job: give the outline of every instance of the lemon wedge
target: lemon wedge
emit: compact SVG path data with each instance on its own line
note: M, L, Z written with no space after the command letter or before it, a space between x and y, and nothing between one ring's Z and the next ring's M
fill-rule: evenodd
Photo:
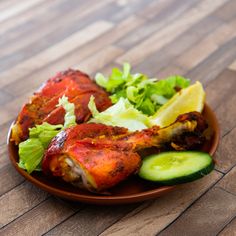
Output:
M205 98L205 93L203 87L201 83L197 81L196 83L192 85L187 88L183 89L176 94L166 103L151 117L151 121L153 125L159 125L160 127L164 127L169 125L173 123L179 115L190 112L195 111L202 112L204 106Z

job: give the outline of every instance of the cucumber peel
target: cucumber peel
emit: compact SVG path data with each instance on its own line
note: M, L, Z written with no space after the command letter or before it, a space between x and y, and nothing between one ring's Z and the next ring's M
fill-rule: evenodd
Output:
M142 165L139 171L139 175L141 178L161 184L168 185L173 185L183 183L190 182L203 177L211 172L214 168L214 162L211 156L207 153L196 151L171 151L169 152L163 152L159 154L149 156L144 158Z

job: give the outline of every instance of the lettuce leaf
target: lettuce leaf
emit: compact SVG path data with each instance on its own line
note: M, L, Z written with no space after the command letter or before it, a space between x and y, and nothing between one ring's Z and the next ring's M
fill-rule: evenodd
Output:
M44 153L45 148L44 147L40 140L36 138L30 138L25 141L20 143L19 146L19 157L20 157L18 166L21 168L26 169L28 173L30 173L35 170L37 166L41 163ZM38 169L41 170L41 168Z
M29 174L36 170L41 172L41 164L44 154L44 152L47 148L52 139L63 129L72 126L76 124L76 119L74 111L75 109L74 104L69 102L67 97L63 96L63 97L59 99L59 102L57 106L62 106L66 111L64 119L64 126L60 124L56 125L52 125L46 122L29 129L29 137L26 141L19 143L19 161L18 166L21 168L26 170Z
M107 78L99 72L95 77L96 83L102 87L106 89L106 91L111 93L110 97L113 104L117 103L121 97L127 98L132 105L137 109L143 113L148 115L152 115L165 103L180 89L185 88L189 86L190 82L189 80L181 76L171 76L167 78L162 80L158 80L155 78L150 79L146 75L139 73L131 74L131 67L128 63L124 63L122 71L117 68L113 68L111 75Z
M62 106L65 110L66 111L64 119L64 128L67 128L72 126L76 124L75 107L74 103L70 103L68 100L68 99L64 94L61 99L60 97L59 100L59 104L58 102L57 107Z
M130 72L131 66L130 68L130 64L126 63L124 63L123 67L123 71L121 71L117 68L113 68L112 70L112 74L110 75L109 79L100 73L97 73L95 77L96 83L107 90L109 92L115 92L115 90L124 84L131 79L132 79Z
M118 102L106 110L102 112L99 112L96 107L93 96L91 96L90 99L88 106L92 114L93 119L92 117L89 121L91 123L101 123L107 125L125 127L129 129L131 131L141 130L151 126L151 124L148 117L136 109L134 107L128 100L129 99L120 98Z

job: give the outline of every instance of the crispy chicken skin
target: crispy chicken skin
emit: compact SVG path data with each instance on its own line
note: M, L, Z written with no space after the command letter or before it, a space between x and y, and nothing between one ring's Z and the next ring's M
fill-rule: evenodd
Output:
M71 69L59 73L54 77L50 79L33 95L28 103L24 105L18 116L15 124L12 129L12 140L14 140L16 144L28 138L28 129L43 122L47 122L51 124L64 124L64 116L65 110L61 107L55 107L58 103L58 99L64 95L68 97L69 101L75 104L76 123L82 123L88 120L90 116L90 112L87 106L91 95L95 96L96 105L99 111L102 111L111 106L111 102L106 92L92 81L89 76L80 71Z
M122 141L119 147L113 146L114 142L106 143L106 141L113 140L128 133L128 129L108 126L101 124L90 124L92 123L78 125L61 132L53 139L45 155L43 162L43 169L44 173L61 177L66 181L81 186L81 181L85 187L91 191L100 191L108 188L118 183L136 171L137 171L141 163L141 160L138 154L132 152L132 145L127 144ZM95 143L96 139L97 140L102 142ZM77 175L73 172L77 171Z
M130 133L126 128L113 127L100 124L92 124L94 123L76 125L61 132L53 139L43 159L43 169L44 173L63 178L67 182L84 187L91 191L100 192L115 185L137 171L141 163L141 158L137 151L150 147L161 147L167 143L171 142L178 136L186 132L190 133L203 131L206 127L205 122L200 113L194 112L179 116L176 122L169 126L161 129L157 126L144 130Z

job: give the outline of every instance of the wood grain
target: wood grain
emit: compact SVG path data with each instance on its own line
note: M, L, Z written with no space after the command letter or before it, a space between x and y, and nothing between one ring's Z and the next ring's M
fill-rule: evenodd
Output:
M209 83L206 88L206 98L207 102L214 110L220 106L226 101L230 100L232 95L233 94L236 87L236 82L235 78L236 76L236 72L231 70L226 69L220 73L214 80L214 83ZM223 113L218 112L218 117L224 117ZM227 124L228 123L222 121L221 126L225 124L226 126Z
M1 155L0 162L0 169L4 166L10 163L10 161L8 157L8 154L7 145L5 144L1 145L0 146L0 157Z
M231 24L224 24L219 28L216 29L192 48L185 53L185 54L181 55L179 59L177 59L177 64L187 69L191 69L199 64L211 54L215 51L223 44L233 38L234 38L236 34L234 29L233 22L231 27Z
M236 165L235 155L236 123L236 94L236 3L232 0L184 0L180 1L174 0L105 0L101 1L91 0L86 1L80 0L40 0L32 1L2 0L0 4L0 135L0 235L154 235L158 234L163 235L236 235L236 193L235 189ZM70 67L82 69L93 77L98 71L109 75L112 68L119 66L126 61L131 62L134 72L141 72L153 77L163 78L173 74L184 75L194 81L198 80L203 83L207 96L207 102L215 112L221 127L221 142L215 155L216 167L212 174L201 180L181 186L165 196L143 203L120 206L94 206L66 201L56 198L26 182L13 168L8 158L6 138L11 123L15 118L21 107L41 84L56 73Z
M148 38L149 36L165 27L167 24L171 24L179 17L183 14L190 9L190 7L194 5L196 1L183 1L179 2L175 1L165 1L159 2L155 1L138 14L143 18L148 18L148 24L143 25L137 29L135 31L133 34L128 34L120 40L119 39L118 46L122 47L123 48L129 49L135 45L142 42L143 40Z
M0 145L4 145L5 144L6 146L7 137L9 129L11 124L15 118L11 117L10 119L9 117L9 121L1 125L0 126L0 131L1 129L0 136Z
M236 56L236 54L234 50L232 50L236 43L236 38L233 38L233 39L223 45L217 50L213 53L208 56L204 61L189 71L186 75L191 78L195 81L197 80L202 81L204 85L211 82L212 81L230 64L231 64Z
M234 217L236 208L236 196L221 189L216 187L214 187L201 198L194 204L183 214L181 218L177 219L172 225L165 230L160 233L159 236L177 235L181 235L185 236L190 235L194 236L203 235L205 236L216 235L220 230L226 224Z
M8 91L15 94L15 92L22 94L20 97L18 96L14 99L4 105L5 106L0 107L0 111L8 109L7 110L12 112L12 114L16 114L24 102L28 101L28 98L39 85L55 73L55 71L61 71L73 66L78 63L82 62L87 57L94 54L100 49L104 48L107 42L109 43L113 43L131 30L143 23L143 21L133 16L128 18L123 21L118 25L96 39L96 44L94 44L94 41L88 42L87 40L86 45L79 46L77 49L52 63L50 61L50 67L44 67L40 70L29 73L23 69L20 75L19 82L15 82L13 87L11 83L7 87ZM24 78L24 81L28 84L31 86L25 86L21 82L20 78ZM19 84L19 86L16 85Z
M58 235L62 232L67 232L68 235L75 235L80 234L84 236L96 235L100 233L106 229L110 225L114 223L128 212L137 206L137 204L133 204L125 206L127 205L117 207L111 206L94 206L88 207L80 211L58 226L57 226L45 235Z
M233 61L233 63L229 65L229 67L228 68L232 70L236 70L236 61Z
M159 2L155 1L151 2L151 4L147 4L149 5L143 9L140 13L138 13L139 16L144 17L150 19L151 19L162 13L164 11L169 8L169 6L173 4L176 1L170 0L163 1L163 0Z
M83 62L72 66L72 68L81 68L82 71L85 71L89 73L90 74L92 74L100 69L106 65L111 61L115 60L117 57L123 53L123 50L117 47L113 46L108 46L93 55L85 60Z
M23 234L28 235L41 235L62 221L74 212L74 210L64 203L57 199L51 197L47 200L22 216L22 217L13 222L12 224L5 227L0 231L1 235L19 235L19 236ZM21 227L18 226L21 225Z
M232 222L229 223L219 234L219 236L234 236L236 231L236 219L235 217L232 221Z
M111 2L107 8L98 8L92 18L90 15L82 18L83 14L77 14L76 10L79 6L83 12L85 8L86 9L90 9L87 4L82 4L78 1L72 0L70 4L66 5L66 13L63 17L59 18L62 12L65 11L64 6L57 10L52 11L44 17L42 19L38 24L34 24L34 27L39 27L40 25L40 30L35 31L32 27L26 32L18 37L3 45L4 48L1 61L0 70L3 71L10 68L12 64L17 64L23 60L25 60L39 53L52 45L57 44L60 40L65 38L70 35L93 23L93 17L99 18L102 20L108 18L113 14L116 9ZM65 29L60 27L64 25L68 25ZM26 37L29 33L32 37ZM52 22L52 24L48 25L48 22ZM19 41L15 44L15 40ZM37 47L33 46L37 43ZM47 19L48 16L51 19ZM40 40L43 38L45 40Z
M112 27L111 23L103 21L98 22L93 23L95 24L90 25L81 31L75 33L69 37L63 40L59 43L50 47L44 51L38 54L33 58L31 58L19 64L12 69L11 68L11 73L7 72L7 71L0 74L3 79L0 82L0 86L4 86L15 81L20 77L21 78L34 71L48 64L52 61L57 59L65 55L76 48L84 44L103 33Z
M236 184L234 180L235 180L236 174L236 167L235 167L229 171L217 184L216 186L218 186L231 193L235 195L236 195Z
M1 185L0 192L0 196L9 191L18 185L23 182L24 178L16 172L14 168L10 162L9 164L5 166L0 169L0 187Z
M15 17L5 20L4 23L0 29L0 35L6 34L9 35L11 30L11 32L15 32L13 29L16 27L21 27L22 25L26 26L28 22L31 22L33 16L36 17L42 17L45 12L45 7L46 5L49 9L50 8L54 5L55 5L55 0L53 0L49 2L51 3L45 1L39 3L41 4L37 5L37 8L32 7L30 11L26 11L21 13L17 15L17 20L16 22ZM57 1L60 5L60 0L58 0ZM5 1L9 3L11 1Z
M102 235L104 236L133 235L154 235L159 232L163 229L175 219L196 199L200 196L221 177L221 173L215 172L205 178L205 179L184 185L181 186L171 193L156 200L148 204L141 207L131 212L114 225L106 230Z
M221 141L220 145L216 153L217 169L221 170L222 172L226 173L236 164L235 157L235 143L234 141L236 137L236 128L235 128L227 134Z
M0 22L2 22L8 19L9 18L14 16L22 12L27 10L33 6L37 5L39 3L44 0L37 0L33 1L27 0L29 1L25 0L27 1L22 1L17 7L13 8L8 8L5 10L3 10L1 11Z
M196 7L194 7L186 13L184 18L181 18L166 27L165 27L132 49L122 56L117 59L117 62L121 63L124 61L128 61L134 65L145 59L147 57L152 53L157 50L164 46L168 43L172 41L181 34L185 32L189 28L192 26L198 21L206 16L222 5L226 1L222 0L218 0L214 2L214 5L209 2L212 2L207 0L202 2Z
M31 184L27 182L25 182L6 193L0 197L0 206L2 214L1 213L0 220L0 227L4 226L16 218L23 214L37 205L48 197L48 194L37 188Z
M236 5L235 1L228 1L228 2L214 13L216 16L225 21L227 21L232 19L236 16L235 11L236 13Z
M158 77L159 72L164 69L168 66L169 67L176 66L176 62L179 55L185 54L189 49L193 47L201 40L213 30L218 27L222 25L222 21L219 21L216 17L209 16L202 19L196 23L194 27L190 27L184 34L179 35L176 39L169 43L159 50L154 52L147 58L135 66L135 70L140 71L144 73L150 74L151 72Z

